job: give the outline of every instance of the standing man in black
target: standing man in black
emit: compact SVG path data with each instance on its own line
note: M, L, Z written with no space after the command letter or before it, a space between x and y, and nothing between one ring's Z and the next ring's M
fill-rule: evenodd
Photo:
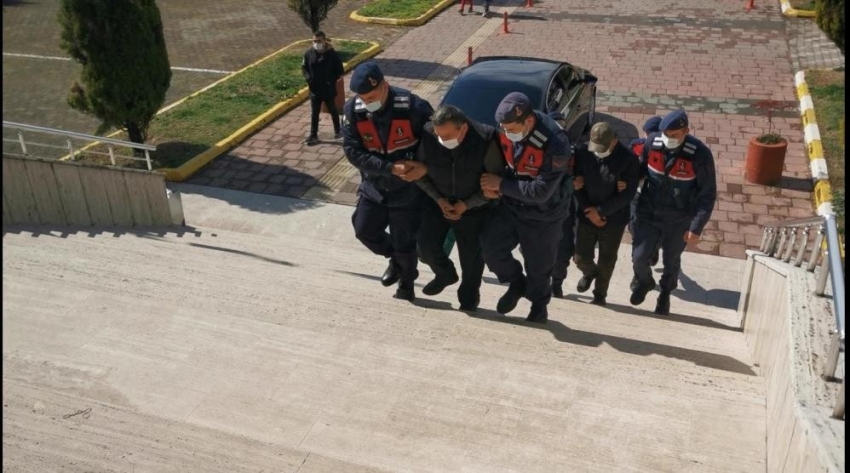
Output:
M636 192L639 178L640 167L635 155L620 143L609 124L600 121L591 128L589 143L577 147L575 151L575 194L578 205L575 252L575 263L583 275L577 285L577 292L586 292L595 280L592 304L604 306L610 281L618 256L618 250L626 227L630 218L630 204ZM625 191L618 191L618 181L625 182ZM599 250L598 260L594 261L595 248L598 242Z
M359 65L351 75L350 88L357 95L346 102L344 108L343 147L347 160L361 171L361 183L358 189L358 201L352 220L356 237L374 253L389 258L389 265L381 280L382 284L388 287L398 282L395 298L411 301L415 298L413 284L418 275L416 237L421 221L421 212L424 194L414 182L424 174L424 169L414 168L413 161L425 125L434 111L430 104L407 90L389 86L375 61L368 61Z
M497 276L501 283L510 283L508 290L498 301L497 312L506 314L515 308L520 298L524 296L531 302L531 309L526 321L545 323L548 319L547 307L551 297L551 277L562 234L563 219L567 216L573 190L570 166L571 150L566 132L549 116L533 109L527 96L517 91L506 96L498 106L495 117L500 126L499 136L504 162L504 177L488 173L481 177L481 186L485 193L501 194L501 204L496 207L483 237L483 251L486 264ZM523 265L513 257L512 252L519 244L524 260L526 274L523 274Z
M339 113L335 105L336 91L336 82L344 75L344 67L341 59L328 41L324 32L315 31L312 46L305 54L302 63L302 72L309 88L309 94L311 106L311 119L310 132L304 143L310 146L318 144L318 133L319 115L323 102L331 116L334 129L334 139L341 139Z
M432 268L436 277L424 287L422 293L434 296L461 279L461 283L457 293L461 311L476 311L480 301L480 289L484 267L480 238L495 201L486 197L480 187L480 178L485 172L500 174L504 166L494 128L468 119L460 109L450 105L445 105L435 110L430 123L425 125L417 155L417 165L427 168L427 174L416 182L430 198L424 205L418 239L422 260ZM443 247L450 228L455 233L463 279L458 277L457 270Z

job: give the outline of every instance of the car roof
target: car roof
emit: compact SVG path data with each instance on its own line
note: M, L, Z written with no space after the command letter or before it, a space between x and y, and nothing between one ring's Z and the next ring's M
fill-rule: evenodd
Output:
M552 76L564 63L545 59L505 56L479 58L461 72L454 83L462 86L467 81L477 82L484 80L489 82L502 80L528 87L538 88L545 90L548 86ZM538 106L542 104L534 104Z
M503 97L511 92L518 91L527 95L535 109L544 110L547 91L552 77L557 70L566 63L542 59L504 56L480 58L461 72L454 82L444 98L443 103L459 106L471 119L497 127L494 115L496 107Z

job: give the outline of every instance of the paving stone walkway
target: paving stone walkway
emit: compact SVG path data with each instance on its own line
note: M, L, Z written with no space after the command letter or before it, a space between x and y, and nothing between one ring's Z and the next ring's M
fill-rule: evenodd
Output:
M474 46L474 55L521 55L565 60L591 70L599 77L598 119L612 123L625 141L637 136L640 125L647 117L681 107L689 111L692 133L708 144L714 153L718 174L718 203L701 242L691 251L740 258L760 243L761 225L774 220L813 216L811 179L796 102L789 40L778 2L748 13L738 2L724 1L710 3L694 0L667 2L644 0L618 3L615 10L610 4L587 0L571 2L536 2L533 8L499 5L495 11L510 10L510 34L503 34L500 19L459 15L451 8L424 26L412 30L377 58L391 83L414 90L437 104L457 68L465 63L466 46ZM330 141L331 127L326 116L320 128L321 145L309 148L301 145L309 122L309 105L303 104L198 173L191 183L257 192L353 204L359 177L342 155L341 143ZM742 175L748 140L768 131L768 120L753 107L754 102L767 99L785 102L789 109L773 119L771 128L789 140L784 178L776 188L748 184Z
M833 69L845 67L845 57L838 48L817 25L814 19L806 18L787 18L785 20L791 55L791 61L795 71L807 69Z

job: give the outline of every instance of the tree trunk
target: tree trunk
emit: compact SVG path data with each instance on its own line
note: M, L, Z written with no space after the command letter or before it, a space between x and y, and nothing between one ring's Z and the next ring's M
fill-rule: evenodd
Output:
M144 144L145 140L145 137L141 127L139 127L137 123L133 122L127 122L126 125L129 138L130 141L135 143ZM140 157L144 157L144 150L134 149L133 152L134 156Z
M314 6L310 6L310 21L311 27L313 32L318 31L320 26L320 22L318 16L318 8Z

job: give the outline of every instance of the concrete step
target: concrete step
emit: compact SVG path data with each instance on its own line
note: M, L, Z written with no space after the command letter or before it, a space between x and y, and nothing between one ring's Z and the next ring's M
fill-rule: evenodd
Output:
M487 282L482 287L482 312L473 317L455 310L454 286L435 298L419 298L416 304L391 299L392 290L377 283L386 261L369 253L350 234L350 208L331 206L302 208L284 215L259 211L294 206L298 202L274 201L264 207L249 196L195 196L184 193L183 201L194 232L69 232L8 228L3 235L3 310L4 398L14 399L4 411L4 465L41 464L50 469L70 460L80 469L168 471L178 465L197 471L296 471L299 458L316 471L361 471L364 467L397 471L750 471L765 469L764 385L752 367L732 310L703 305L685 291L675 299L673 317L648 315L654 300L635 310L627 304L629 271L617 271L608 309L586 304L584 296L552 302L548 325L525 323L526 301L506 318L491 311L505 287ZM728 263L696 258L686 262L705 293L734 285ZM59 416L92 406L89 418ZM151 446L151 437L175 448ZM423 267L420 283L431 278ZM620 264L629 260L624 246Z

